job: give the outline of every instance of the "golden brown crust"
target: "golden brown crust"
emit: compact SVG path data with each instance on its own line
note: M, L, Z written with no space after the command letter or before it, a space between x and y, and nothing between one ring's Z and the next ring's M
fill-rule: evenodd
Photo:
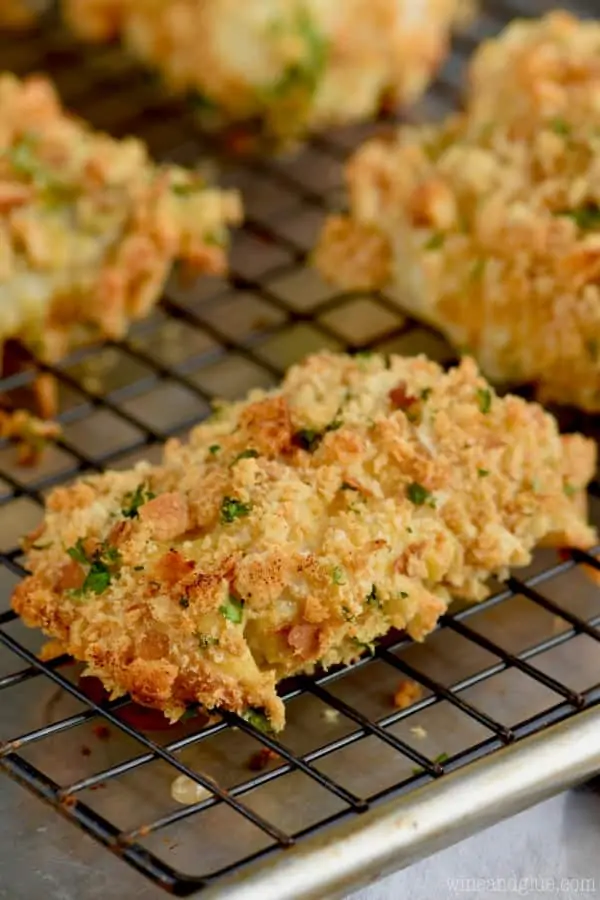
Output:
M175 166L159 166L151 162L144 146L136 139L117 141L70 117L62 108L51 83L40 76L21 81L9 74L0 78L0 343L14 337L44 359L54 361L72 346L96 337L122 337L131 320L145 316L157 300L171 265L177 259L200 272L222 272L226 265L227 226L238 222L241 208L236 194L209 188L199 175Z
M267 134L279 139L298 137L310 130L368 117L378 112L382 105L413 102L424 90L446 55L451 29L464 18L468 2L460 0L348 0L244 0L134 0L62 0L68 22L80 34L92 40L106 40L121 34L126 45L141 59L160 70L167 84L176 91L194 91L227 120L260 120ZM198 52L197 34L203 34L202 54Z
M594 124L598 106L598 60L600 56L600 23L592 21L579 22L567 13L553 13L540 20L516 21L498 38L483 44L471 63L465 112L436 125L401 129L395 141L370 141L359 150L348 168L351 209L349 217L326 228L315 258L326 277L346 287L374 286L394 291L409 310L440 328L456 346L474 354L488 377L509 383L536 382L540 399L575 404L590 412L600 411L600 201L597 173L600 136ZM379 244L379 254L360 269L345 250L361 242L366 229ZM379 260L387 255L391 264L381 267Z
M14 592L13 606L28 625L42 628L98 676L115 696L129 691L138 702L157 707L176 719L190 702L237 711L264 709L276 728L283 724L283 710L274 687L286 675L353 660L377 637L396 626L420 641L431 631L453 595L476 600L486 595L486 577L529 562L531 549L551 532L573 546L590 547L596 537L578 506L595 466L595 445L579 436L560 437L554 420L539 407L515 397L497 398L468 359L447 374L424 358L358 358L322 353L291 369L281 387L268 394L254 390L247 401L232 404L193 430L187 444L169 441L161 465L140 464L131 471L94 475L49 495L45 522L25 544L32 574Z

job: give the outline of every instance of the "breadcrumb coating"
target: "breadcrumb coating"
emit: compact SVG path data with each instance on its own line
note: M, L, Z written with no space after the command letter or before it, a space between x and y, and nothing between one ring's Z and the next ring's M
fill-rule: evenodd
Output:
M45 520L25 543L30 574L14 591L13 606L29 626L40 627L101 680L114 697L129 692L137 702L159 708L176 720L190 703L229 710L281 729L285 714L275 686L284 676L353 661L390 628L403 629L417 641L426 637L455 595L475 601L487 596L486 578L529 563L533 547L544 539L588 549L596 534L586 523L584 489L595 468L595 444L579 435L560 437L555 420L539 406L514 396L497 397L469 358L447 373L424 357L354 357L323 352L292 368L278 390L251 392L247 400L227 405L191 432L188 443L168 442L161 465L139 464L130 471L94 475L50 493Z
M120 36L136 57L161 71L167 85L176 91L193 92L228 121L259 121L268 136L280 140L299 137L307 131L370 117L384 106L411 103L424 91L446 54L451 28L466 17L469 0L343 0L218 0L63 0L66 16L74 30L88 39L100 40Z
M407 309L441 329L456 346L475 355L487 376L498 382L537 383L540 399L575 405L592 412L600 411L600 133L596 123L600 106L600 22L578 20L565 13L553 13L540 20L516 21L500 37L482 45L471 63L465 112L436 125L401 129L393 141L371 141L358 150L347 169L351 214L329 219L316 254L317 264L326 277L347 287L385 287L395 292Z
M63 111L53 86L43 77L33 77L22 81L10 74L0 75L0 343L15 338L44 360L55 361L71 347L97 337L122 337L130 322L147 314L157 300L173 261L178 260L200 272L221 272L226 264L227 226L240 221L240 202L237 194L208 187L201 176L176 166L160 166L152 163L143 144L135 139L117 140L93 130Z

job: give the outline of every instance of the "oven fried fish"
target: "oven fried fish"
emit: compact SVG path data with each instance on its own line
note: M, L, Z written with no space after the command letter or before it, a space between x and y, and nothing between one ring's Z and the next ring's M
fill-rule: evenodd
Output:
M447 373L424 357L354 357L323 352L292 368L278 390L251 392L247 400L228 405L191 432L188 443L168 442L161 465L141 463L129 471L92 475L49 494L45 521L25 543L30 574L14 591L13 606L28 625L43 628L116 696L126 693L177 720L189 703L235 711L256 721L264 714L275 729L284 726L284 710L275 688L283 677L354 660L390 628L405 629L416 641L425 638L454 596L477 601L487 595L486 579L530 562L532 549L544 539L588 549L596 538L585 517L585 488L595 467L595 444L579 435L560 436L555 420L540 407L515 396L497 397L469 358Z
M346 287L378 287L394 293L408 311L438 327L457 347L475 356L487 376L500 383L537 383L540 399L575 405L592 412L600 412L600 129L595 125L600 101L600 22L578 20L565 13L553 13L540 20L517 21L496 39L483 44L472 61L464 113L433 125L401 128L394 140L372 141L360 148L348 166L350 215L330 218L315 255L317 267L331 280Z

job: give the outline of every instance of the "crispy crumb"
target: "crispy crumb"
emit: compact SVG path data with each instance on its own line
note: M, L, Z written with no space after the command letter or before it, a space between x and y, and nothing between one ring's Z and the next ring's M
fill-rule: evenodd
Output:
M327 723L331 724L336 722L339 720L341 713L337 710L333 708L327 708L321 712L321 716Z
M407 708L419 700L422 695L422 689L420 685L411 680L402 680L393 698L394 704L397 708L402 709Z
M61 427L56 423L42 420L25 410L8 411L0 409L0 438L7 439L16 442L18 449L18 461L20 465L27 466L35 465L39 460L47 443L61 435Z

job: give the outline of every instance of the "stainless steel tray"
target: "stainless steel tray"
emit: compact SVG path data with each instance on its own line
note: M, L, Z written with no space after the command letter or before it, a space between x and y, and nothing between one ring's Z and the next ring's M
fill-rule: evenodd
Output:
M121 343L79 351L58 367L64 436L35 471L17 468L10 447L0 447L0 737L0 768L156 883L181 896L201 890L208 896L275 899L338 896L593 774L600 769L600 590L583 563L594 564L584 553L561 558L551 550L538 553L532 565L480 606L456 610L422 647L392 635L374 656L347 670L285 685L289 725L277 742L232 717L202 728L194 720L167 731L132 728L121 721L122 705L97 705L80 692L77 666L38 664L39 635L24 629L8 610L9 591L21 574L17 536L37 523L46 490L87 468L130 465L134 459L157 455L164 436L184 431L207 412L213 396L238 397L252 385L273 383L291 362L320 347L417 351L448 362L452 352L436 334L406 318L391 299L379 295L333 294L304 263L325 212L341 203L342 162L348 151L372 129L372 125L314 139L302 153L272 161L224 162L224 181L244 188L249 218L233 247L233 281L170 282L161 308ZM0 42L4 67L20 72L48 69L58 81L67 103L97 125L118 133L139 132L157 155L190 162L215 148L201 141L189 111L160 97L154 84L130 66L117 50L84 51L58 30L50 29ZM20 860L39 856L38 818L24 807L21 788L0 780L0 874L14 867L11 833L18 839ZM515 4L486 3L476 33L461 37L443 79L418 114L437 113L455 101L464 53L518 10ZM194 806L179 805L171 796L172 782L183 772L214 789ZM421 685L412 705L399 710L392 701L401 681ZM74 829L71 859L89 866L89 848ZM267 744L279 754L258 772L252 757ZM28 383L31 373L14 377L0 389ZM49 879L56 879L50 851L43 856ZM522 4L523 11L540 12L551 3ZM600 522L595 486L591 516ZM569 427L594 427L571 416Z

